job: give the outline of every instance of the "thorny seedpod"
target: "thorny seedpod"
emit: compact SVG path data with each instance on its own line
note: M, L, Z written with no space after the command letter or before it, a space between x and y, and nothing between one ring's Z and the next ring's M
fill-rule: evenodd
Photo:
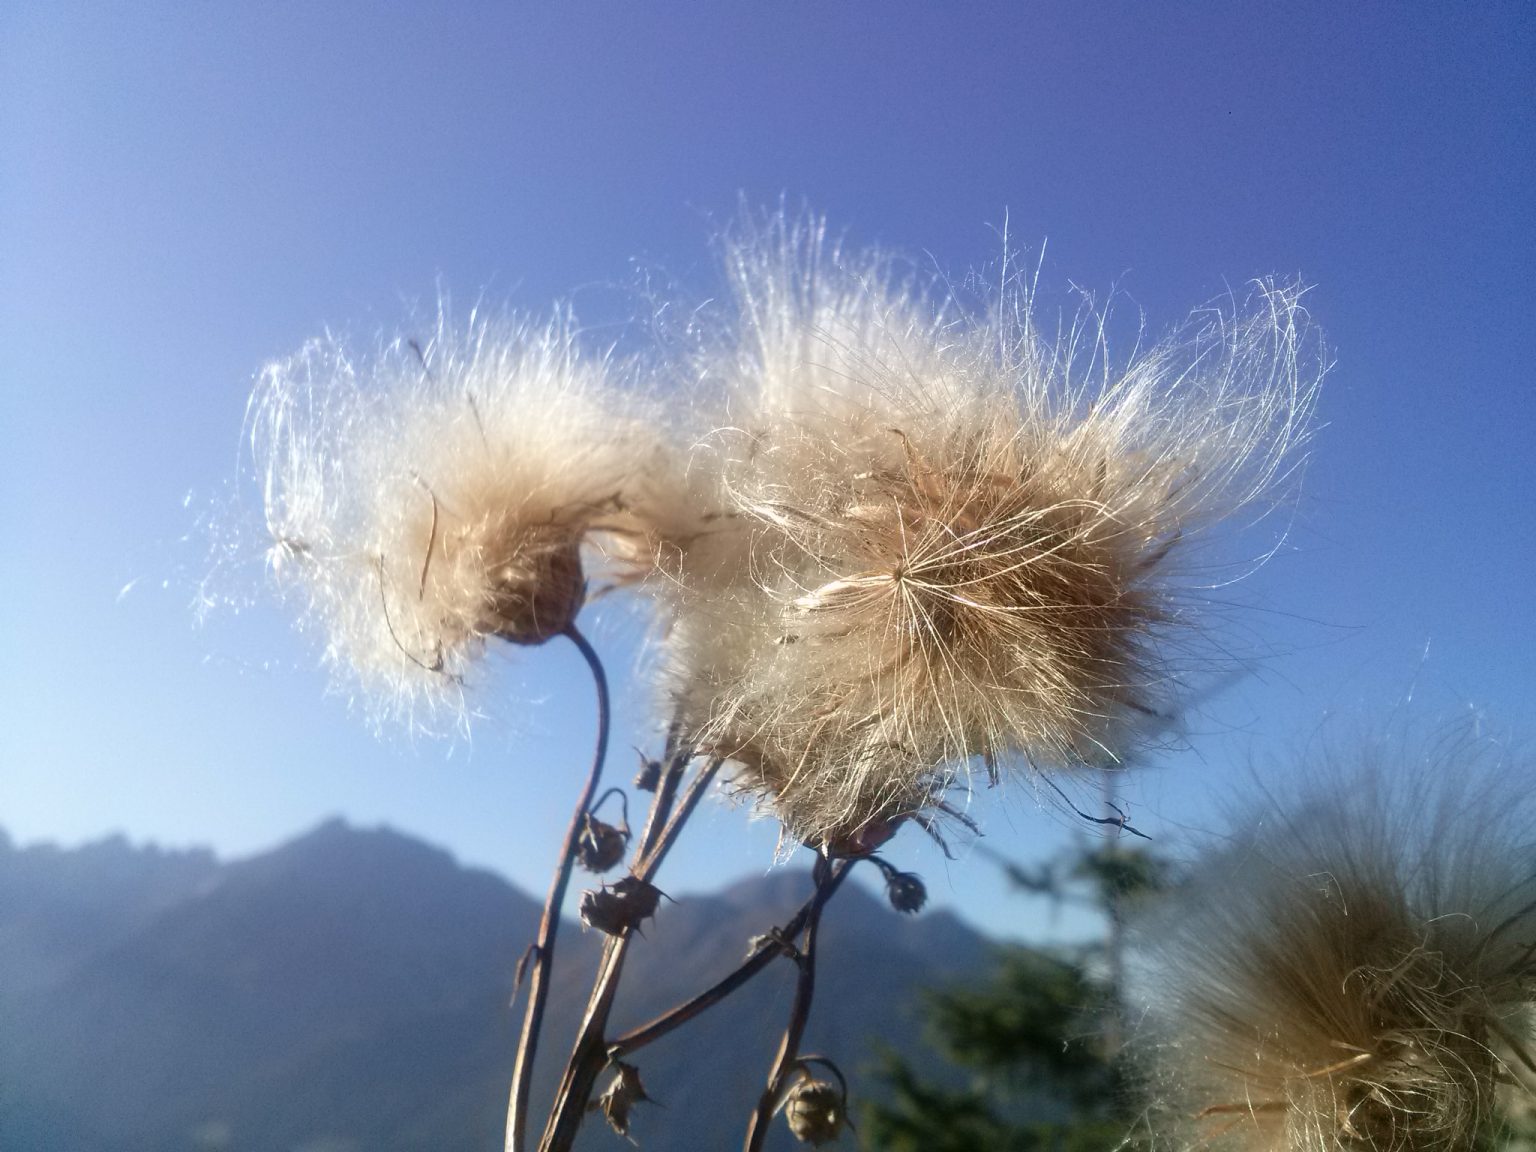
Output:
M654 793L659 786L662 769L662 762L646 757L642 752L640 767L633 781L633 785L637 790Z
M637 1102L652 1101L645 1090L636 1066L621 1061L617 1063L614 1078L598 1099L587 1104L588 1111L601 1112L612 1129L618 1134L629 1140L630 1111Z
M792 1088L786 1098L784 1107L785 1117L791 1132L799 1142L819 1146L835 1141L847 1122L847 1115L845 1094L840 1087L825 1080L805 1078Z
M893 870L886 872L886 892L889 903L896 911L907 914L915 914L921 910L926 903L927 895L926 886L920 877L913 873Z
M581 899L579 914L583 923L610 935L618 936L631 929L637 929L643 921L654 916L663 893L655 886L630 874L610 886L606 885L601 890L584 892Z
M608 824L587 813L576 847L576 858L579 865L588 872L600 874L608 871L622 861L630 836L629 830Z

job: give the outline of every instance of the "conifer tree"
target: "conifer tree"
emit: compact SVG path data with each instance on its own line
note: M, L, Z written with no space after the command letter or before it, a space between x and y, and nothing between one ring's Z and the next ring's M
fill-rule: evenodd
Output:
M1130 906L1163 888L1168 868L1159 856L1118 839L1080 846L1035 869L995 856L1020 893L1088 906L1101 918L1103 936L1075 948L1040 948L1017 945L1000 950L992 976L984 986L943 991L929 998L928 1023L937 1049L970 1080L962 1089L946 1087L922 1078L902 1055L887 1055L883 1072L890 1098L866 1108L862 1129L868 1152L1102 1152L1127 1147L1137 1110L1121 1058L1123 1038L1120 1007L1124 979L1125 919Z

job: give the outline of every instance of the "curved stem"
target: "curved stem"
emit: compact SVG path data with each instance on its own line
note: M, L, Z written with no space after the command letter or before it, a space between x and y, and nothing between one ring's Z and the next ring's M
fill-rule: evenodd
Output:
M661 1038L697 1017L747 983L783 953L783 945L771 939L760 945L739 967L709 989L612 1041L607 1048L608 1060L614 1061ZM820 889L805 903L792 919L776 932L777 941L791 941L803 931L816 902L824 903L837 889L855 861L843 860L836 865L824 891Z
M611 709L607 679L599 656L573 623L563 633L576 646L591 671L596 689L597 711L597 731L593 758L587 781L570 823L543 910L537 940L534 947L528 997L511 1086L504 1146L505 1152L525 1152L527 1116L533 1066L549 990L549 979L563 904L584 820L599 784L607 750L611 719Z
M608 1062L605 1032L617 990L627 949L634 934L632 929L607 939L591 997L540 1145L543 1152L564 1152L572 1147L597 1079ZM642 848L631 873L639 879L650 882L722 764L721 758L713 758L700 768L668 821L660 806L670 805L687 753L677 749L667 769L671 791L660 793L642 838Z
M787 1077L795 1066L814 996L817 935L822 910L835 888L829 863L825 857L819 857L815 871L817 890L811 904L805 931L805 939L798 958L799 973L790 1017L765 1089L750 1121L744 1146L745 1152L761 1152L778 1099Z

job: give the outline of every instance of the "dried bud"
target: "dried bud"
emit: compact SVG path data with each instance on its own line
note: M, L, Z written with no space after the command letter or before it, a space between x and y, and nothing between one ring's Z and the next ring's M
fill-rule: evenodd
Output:
M661 762L642 755L640 768L633 781L633 785L637 790L655 793L660 783L662 768Z
M879 817L869 820L852 832L836 835L826 840L824 847L827 855L832 858L863 859L877 851L893 838L906 818L904 814L893 817Z
M580 535L551 527L548 541L531 537L505 564L488 572L488 596L483 624L487 631L519 645L540 645L567 630L584 604L586 588L579 549Z
M587 1104L588 1111L598 1111L602 1113L612 1129L618 1134L628 1139L630 1111L636 1103L650 1100L641 1081L638 1070L634 1065L619 1062L613 1079L598 1099Z
M892 870L886 874L887 898L892 907L898 912L912 914L919 912L926 903L927 895L926 886L919 876L913 873Z
M617 936L630 929L637 928L644 920L654 916L663 893L653 885L630 874L610 886L605 885L601 890L584 892L581 899L579 915L583 923L607 934Z
M588 813L576 847L576 860L584 870L597 874L606 872L618 864L623 858L630 836L627 828L621 829L599 820Z
M847 1121L845 1095L839 1087L829 1082L815 1079L804 1079L789 1092L785 1104L785 1117L791 1132L799 1142L819 1146L836 1140Z

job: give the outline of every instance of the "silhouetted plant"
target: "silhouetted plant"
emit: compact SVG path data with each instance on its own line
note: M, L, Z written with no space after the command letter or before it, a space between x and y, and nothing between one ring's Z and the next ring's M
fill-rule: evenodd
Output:
M1116 363L1108 357L1105 317L1090 306L1053 338L1036 327L1031 289L1016 282L978 309L877 253L842 252L819 224L777 215L727 245L732 303L690 312L694 342L680 366L590 351L573 319L456 323L443 306L424 340L399 338L368 358L327 337L263 371L248 423L276 580L325 638L325 660L383 718L466 725L483 689L484 653L498 640L529 650L560 638L574 644L592 672L599 706L597 745L523 970L529 990L508 1115L507 1150L530 1145L529 1092L571 868L613 868L629 850L628 874L582 897L582 919L607 936L595 983L539 1149L569 1150L605 1071L614 1076L598 1107L622 1134L643 1091L634 1052L705 1010L780 957L798 971L790 1021L748 1126L747 1149L759 1149L777 1112L813 1143L839 1132L839 1108L800 1044L814 994L819 920L845 875L910 824L929 829L960 816L949 797L980 771L990 782L1119 762L1162 730L1211 578L1210 528L1266 510L1305 440L1321 363L1311 359L1300 287L1265 283ZM784 849L816 853L815 888L798 916L756 945L738 972L647 1026L615 1038L607 1025L633 936L662 906L656 875L695 807L719 780L780 824ZM655 616L665 747L636 786L654 796L639 835L595 819L610 722L604 664L577 624L592 581L645 602ZM1014 989L1045 980L1046 1000L1020 1000L1021 1028L1054 1029L1059 970L1037 968ZM882 863L896 907L915 912L925 896L917 879ZM966 1043L986 1043L978 1021Z

